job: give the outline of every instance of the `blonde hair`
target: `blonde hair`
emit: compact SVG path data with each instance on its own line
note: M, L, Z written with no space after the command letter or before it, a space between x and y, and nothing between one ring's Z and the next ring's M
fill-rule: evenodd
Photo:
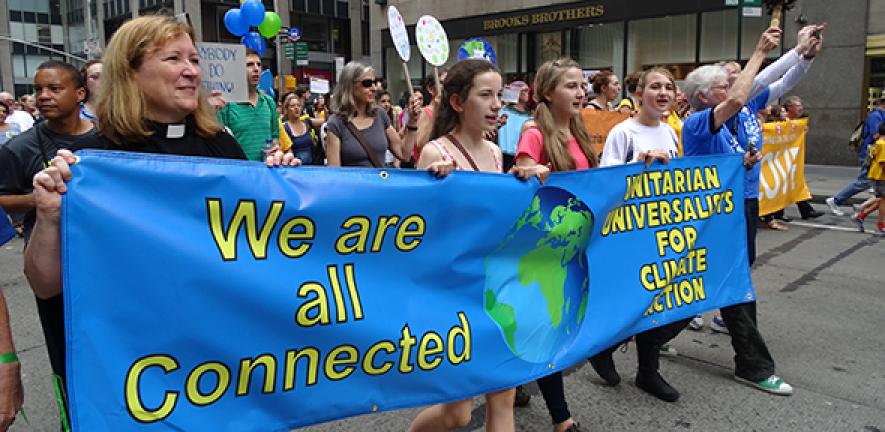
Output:
M171 16L161 15L149 15L135 18L122 25L114 34L104 52L102 78L96 108L99 132L106 138L118 145L126 141L145 141L154 133L145 127L144 118L145 107L144 102L144 90L134 78L134 74L141 66L146 57L150 56L168 42L183 35L189 35L193 44L194 36L191 27ZM214 136L223 129L211 112L204 93L201 89L197 109L192 113L198 134L206 138Z
M580 70L580 65L572 59L564 58L558 60L545 62L537 71L534 81L535 92L533 98L538 104L534 113L534 120L544 139L544 151L548 160L552 165L553 171L564 171L576 169L576 163L568 150L568 141L565 134L557 128L545 94L553 92L561 80L563 76L569 69L576 68ZM588 161L591 168L598 166L598 158L592 150L588 133L579 114L572 117L569 122L569 129Z
M289 102L295 99L300 100L302 98L293 92L286 95L281 106L282 107L284 119L287 121L294 120L289 118ZM302 111L303 109L303 103L302 105ZM293 119L296 120L298 119Z
M368 72L374 70L371 66L355 61L350 61L342 70L332 94L330 106L331 112L340 116L346 121L356 116L356 103L352 93L356 82L359 78ZM366 114L372 117L375 113L376 106L374 100L366 107Z

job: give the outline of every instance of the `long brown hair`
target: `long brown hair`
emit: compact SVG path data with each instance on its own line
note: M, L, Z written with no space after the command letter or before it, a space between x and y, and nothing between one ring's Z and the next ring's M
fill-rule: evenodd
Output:
M452 95L457 95L462 102L466 100L471 89L474 85L474 79L477 75L487 72L493 72L500 73L496 67L486 60L474 59L467 59L457 63L449 70L443 83L442 97L434 115L434 122L430 139L436 139L452 131L459 123L458 113L451 107L450 99Z
M553 171L560 171L575 170L576 162L569 152L566 134L557 128L553 115L548 106L550 102L544 95L553 92L566 72L574 67L580 70L580 65L572 59L563 58L558 60L545 62L537 71L534 82L535 91L533 98L538 103L534 113L534 120L544 139L544 151L548 161L552 164ZM569 129L588 161L591 168L598 166L598 158L592 150L588 133L579 113L569 120Z
M122 25L113 35L104 53L101 87L96 104L96 114L100 133L114 143L121 144L126 141L146 141L153 133L144 126L144 93L151 89L143 89L134 78L135 71L140 68L145 58L153 53L169 41L186 34L194 41L193 31L189 25L180 21L174 17L165 15L149 15L135 18ZM198 135L210 139L223 129L209 109L204 92L201 92L196 109L193 114Z

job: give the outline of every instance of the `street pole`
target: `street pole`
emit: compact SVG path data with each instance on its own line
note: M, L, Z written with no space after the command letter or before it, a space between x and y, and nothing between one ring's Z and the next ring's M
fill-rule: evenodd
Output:
M0 35L0 40L5 40L30 46L50 52L56 54L62 55L70 59L80 60L78 61L85 62L89 60L86 58L80 57L64 51L59 50L46 46L34 43L4 35Z
M282 44L280 38L279 32L274 38L276 45L276 63L278 83L278 98L284 94L285 90L285 82L282 67L283 61ZM279 0L274 0L274 9L279 15L280 11L279 4Z

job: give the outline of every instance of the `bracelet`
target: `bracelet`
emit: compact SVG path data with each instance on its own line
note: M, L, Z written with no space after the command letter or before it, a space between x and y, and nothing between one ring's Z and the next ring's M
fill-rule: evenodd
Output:
M15 351L11 352L0 354L0 365L5 364L15 363L20 362Z
M412 131L416 131L419 129L417 128L419 127L415 126L406 125L407 130Z

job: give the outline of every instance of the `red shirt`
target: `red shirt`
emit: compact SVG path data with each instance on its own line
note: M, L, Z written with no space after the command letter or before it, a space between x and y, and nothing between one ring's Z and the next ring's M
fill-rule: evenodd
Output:
M517 160L521 156L527 156L543 166L549 162L544 151L544 139L540 130L534 127L530 127L524 132L519 140L517 152L515 156ZM569 152L575 162L576 170L590 169L590 165L588 160L577 141L573 136L567 143Z

